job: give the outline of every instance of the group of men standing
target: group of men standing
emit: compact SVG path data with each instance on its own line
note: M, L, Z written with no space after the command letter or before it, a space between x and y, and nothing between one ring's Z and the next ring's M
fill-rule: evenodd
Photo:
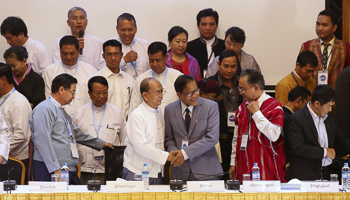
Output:
M334 16L328 11L320 11L316 24L317 39L304 43L297 58L295 69L276 85L276 100L265 92L265 81L255 60L251 61L257 69L241 66L242 57L227 47L226 42L215 36L218 25L218 13L211 9L204 9L197 14L197 26L201 36L188 43L187 52L198 60L203 78L209 65L215 60L218 70L213 75L198 82L192 77L166 66L168 60L167 45L159 41L148 44L147 40L135 37L137 30L135 18L129 12L118 16L116 28L119 36L103 43L99 38L86 34L87 14L83 8L75 7L69 10L67 23L72 33L57 39L54 46L54 63L41 43L29 37L24 22L18 17L6 17L1 26L1 33L11 46L23 46L26 57L14 50L4 54L4 58L17 58L21 63L0 64L0 138L0 163L5 163L9 155L21 160L32 170L34 180L50 180L53 173L59 174L62 163L67 163L70 170L70 184L87 183L100 160L102 160L96 174L105 184L104 169L104 153L100 149L126 145L123 166L123 179L134 180L136 174L141 174L144 162L148 164L151 184L163 184L164 166L167 161L172 163L171 178L185 181L228 178L228 173L241 181L243 174L250 174L254 163L258 163L262 180L286 180L297 178L302 180L329 179L330 167L336 155L335 144L342 144L343 151L349 153L349 137L343 132L330 112L335 101L343 102L343 106L349 104L336 97L334 87L344 84L337 80L340 73L350 63L349 44L335 38L334 33L337 27ZM46 99L34 105L25 94L17 91L15 87L27 78L32 68L43 83L41 90ZM12 74L22 62L27 68L21 73ZM77 177L76 166L79 162L82 172L81 178ZM242 43L236 42L227 46L242 46L245 40L244 31ZM28 146L30 138L33 142L33 157ZM238 29L233 27L229 40ZM337 87L345 93L349 93L345 88ZM291 164L286 171L286 160ZM342 112L337 110L340 117Z

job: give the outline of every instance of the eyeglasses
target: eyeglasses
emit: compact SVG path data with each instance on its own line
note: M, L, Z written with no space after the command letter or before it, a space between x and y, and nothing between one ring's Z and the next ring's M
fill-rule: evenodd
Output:
M251 86L246 89L244 89L240 87L238 87L238 90L243 93L245 93L245 91L255 86L254 84L253 86Z
M158 96L161 94L165 95L166 91L162 90L161 91L153 92L149 92L147 93L152 93Z
M189 97L192 97L194 95L192 94L199 95L200 90L198 87L196 90L186 93L182 93L185 94Z
M98 97L102 94L104 96L108 96L108 91L103 91L101 92L92 92L93 95L97 97Z
M234 42L234 43L229 42L225 42L226 45L230 47L238 47L242 46L242 43L238 43Z
M74 92L69 89L65 88L65 90L69 91L74 97L76 94L76 92Z

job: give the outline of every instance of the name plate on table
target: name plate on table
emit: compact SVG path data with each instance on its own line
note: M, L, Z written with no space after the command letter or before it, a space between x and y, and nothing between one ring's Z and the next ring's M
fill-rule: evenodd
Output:
M281 185L280 181L243 181L243 192L246 193L265 192L280 192L281 190Z
M143 181L106 181L106 191L109 192L143 192L144 190L144 185Z
M0 182L0 194L4 192L4 186L3 182Z
M29 191L34 192L66 192L67 190L67 182L43 182L29 181Z
M187 191L190 192L221 192L225 191L225 185L223 180L221 181L187 181Z
M308 181L302 181L301 184L301 190L307 192L339 192L339 186L338 182L326 182Z

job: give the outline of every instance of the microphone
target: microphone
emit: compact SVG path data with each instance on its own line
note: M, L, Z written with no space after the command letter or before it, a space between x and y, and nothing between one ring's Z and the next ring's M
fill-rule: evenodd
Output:
M81 30L79 32L79 38L83 38L84 34L84 32L85 31ZM83 53L83 48L81 48L80 51L80 55L84 54Z
M10 173L13 169L14 170L13 166L8 172L8 180L7 180L3 182L4 186L4 190L8 192L9 191L10 191L10 195L12 190L16 190L16 187L17 185L15 180L10 180Z
M103 158L103 156L100 156L100 159L97 166L94 171L93 176L93 180L89 180L87 183L88 190L93 190L91 191L98 192L96 191L100 190L101 186L101 184L100 180L95 180L95 178L96 170L97 170L99 165Z
M204 176L204 177L199 178L195 178L195 182L196 181L210 180L207 178L212 177L220 177L226 174L233 174L230 172L225 172L217 174L210 175L197 173L189 172L177 172L176 175L180 173L184 174L188 174ZM227 180L225 185L225 189L230 190L240 190L240 183L238 180L234 180L234 178L231 179L233 180ZM183 186L183 182L184 181L175 179L170 181L170 189L175 190L182 190Z

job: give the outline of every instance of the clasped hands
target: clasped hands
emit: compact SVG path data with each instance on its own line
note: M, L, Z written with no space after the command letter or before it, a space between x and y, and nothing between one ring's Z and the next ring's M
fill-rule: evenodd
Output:
M173 167L178 167L182 165L183 164L185 160L181 150L177 150L175 151L171 151L169 154L167 161L171 161L171 165L172 164L175 166Z

